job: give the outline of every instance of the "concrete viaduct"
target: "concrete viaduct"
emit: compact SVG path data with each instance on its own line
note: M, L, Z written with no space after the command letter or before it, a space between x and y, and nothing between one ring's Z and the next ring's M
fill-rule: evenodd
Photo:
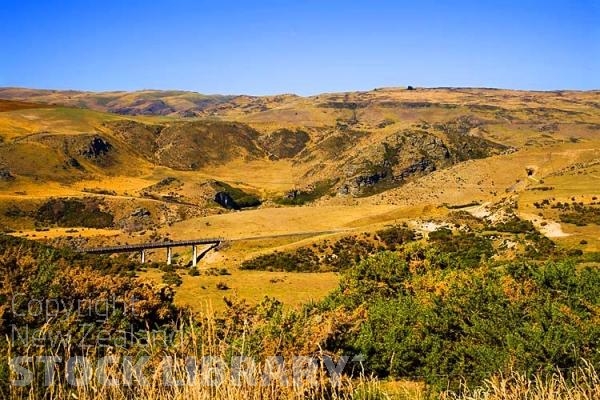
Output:
M141 263L145 263L145 251L151 249L166 248L167 252L167 263L169 266L172 262L172 248L175 247L192 246L192 266L196 267L198 258L197 247L199 245L212 245L202 253L204 253L219 246L225 240L221 238L208 238L210 239L186 240L178 241L156 242L104 247L81 249L80 252L95 254L107 254L129 252L140 252Z

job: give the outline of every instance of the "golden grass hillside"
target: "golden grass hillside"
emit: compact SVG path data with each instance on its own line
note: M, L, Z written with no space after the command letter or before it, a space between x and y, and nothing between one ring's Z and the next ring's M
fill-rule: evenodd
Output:
M98 93L0 88L0 150L0 228L14 234L75 247L216 236L243 240L202 261L200 268L229 267L232 288L243 282L248 272L236 270L243 260L256 254L318 242L328 235L372 232L388 224L433 220L444 221L450 211L462 208L485 215L494 204L516 203L519 216L532 221L543 232L566 248L594 251L600 248L597 224L578 226L561 220L562 211L555 208L536 209L535 204L547 199L553 203L577 200L590 208L599 196L597 162L600 158L600 93L571 91L541 92L466 88L406 89L382 88L366 92L328 93L315 96L209 96L183 91L154 91ZM39 221L39 208L55 200L93 204L113 216L113 224L102 228L70 227ZM236 212L222 208L214 200L221 182L260 200L262 205ZM201 284L196 277L185 278L184 287L191 289L183 297L193 304ZM285 295L285 290L266 284L252 290ZM290 293L307 284L304 280L291 280ZM149 259L163 260L164 255L150 253ZM210 297L218 300L221 293L212 289ZM326 293L315 285L314 294Z

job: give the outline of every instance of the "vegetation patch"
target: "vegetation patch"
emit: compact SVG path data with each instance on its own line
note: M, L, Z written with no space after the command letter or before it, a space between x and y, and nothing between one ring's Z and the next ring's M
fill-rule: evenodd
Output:
M283 159L292 158L303 151L311 137L304 131L299 129L293 130L283 128L275 131L268 135L261 138L262 145L263 145L274 159Z
M252 270L299 272L317 272L342 271L347 269L379 251L388 250L394 250L398 247L415 239L415 233L406 227L398 226L392 226L379 231L375 235L367 234L347 236L330 243L326 240L319 244L299 248L293 251L282 252L278 251L268 254L261 255L243 262L240 267L241 269Z
M220 196L216 196L215 199L220 205L227 208L238 209L260 206L261 201L258 197L239 188L234 187L224 182L215 181L212 186L217 191L217 195L220 193L225 194ZM228 196L232 201L226 202ZM219 201L218 197L224 199Z
M101 203L96 199L88 198L83 200L71 199L52 199L43 204L36 213L35 217L37 222L41 224L52 225L56 225L60 227L76 227L105 228L113 226L114 219L113 215L101 209Z
M275 200L276 203L284 205L302 205L316 200L330 193L337 180L326 180L317 182L308 189L304 190L293 190L289 192L283 197Z
M505 232L517 234L520 233L530 233L536 231L534 225L529 221L525 220L515 217L511 218L506 221L496 223L493 227L496 230L500 232Z
M600 207L588 206L583 205L576 203L574 203L563 208L570 211L560 213L560 220L565 223L574 224L578 226L585 226L591 224L600 225Z
M504 264L498 268L490 268L482 263L467 271L438 269L411 270L406 260L411 254L380 253L345 272L339 290L325 302L330 310L341 308L349 313L360 308L365 309L365 318L358 326L358 333L341 337L334 347L365 354L365 371L381 377L407 378L422 375L428 383L439 388L459 389L462 382L478 383L498 372L523 371L530 373L542 370L551 371L555 368L569 369L579 365L582 356L597 365L600 361L594 345L600 336L593 309L600 305L600 294L596 288L600 283L600 271L596 268L577 268L575 264L567 260L538 264L521 262Z

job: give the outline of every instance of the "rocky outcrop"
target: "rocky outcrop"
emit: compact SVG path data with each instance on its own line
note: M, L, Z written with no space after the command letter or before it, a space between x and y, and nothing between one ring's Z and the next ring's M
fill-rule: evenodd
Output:
M407 130L388 136L381 144L374 146L371 152L364 154L360 159L349 159L344 168L347 177L338 190L338 193L356 195L370 194L379 189L385 189L399 185L412 178L430 173L439 168L452 164L452 157L451 150L445 142L429 132L417 130Z
M168 105L165 101L161 100L153 100L139 99L131 105L126 107L119 107L109 108L109 111L119 114L130 115L168 115L172 113L176 112L176 110Z
M214 199L218 204L227 209L240 210L239 206L234 200L227 192L221 191L222 192L217 192Z
M80 170L84 170L84 168L81 164L77 159L73 157L69 157L66 162L69 167L72 167Z
M101 157L107 154L112 149L112 145L104 139L96 135L91 141L86 148L81 151L81 154L85 157L89 159L96 159Z
M301 130L297 130L293 131L288 129L280 129L260 138L260 142L270 155L272 159L283 159L292 158L301 152L306 146L310 138L308 134Z
M433 132L428 129L407 129L388 136L382 142L369 148L357 157L347 158L342 170L346 177L338 188L338 193L358 196L367 195L398 186L408 181L466 160L486 157L501 152L505 147L492 142L480 137L471 136L468 129L480 127L481 122L475 119L462 118L443 125L436 126L434 130L439 131L443 129L443 133Z
M424 174L432 172L436 170L435 162L426 158L424 158L404 169L396 178L397 179L404 180L416 174Z
M137 208L131 213L131 217L147 218L151 215L150 211L145 208Z
M376 173L371 175L365 176L361 176L357 177L355 181L359 188L362 187L375 185L376 184L382 180L386 178L387 174L388 175L386 171L382 171L384 172Z
M11 173L9 169L4 167L5 168L0 168L0 181L14 181L15 179L15 178Z

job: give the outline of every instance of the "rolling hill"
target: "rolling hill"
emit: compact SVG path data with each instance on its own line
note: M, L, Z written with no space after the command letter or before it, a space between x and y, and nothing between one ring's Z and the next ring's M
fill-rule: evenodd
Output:
M15 234L73 246L144 241L149 237L183 239L193 236L263 237L272 239L233 246L204 261L236 269L244 259L280 248L288 249L357 231L372 231L396 222L445 221L455 209L493 218L498 208L510 208L522 218L528 219L559 243L571 248L600 249L597 225L577 226L553 207L535 208L534 203L576 200L592 207L600 186L595 168L600 159L600 92L588 91L533 92L477 88L379 89L366 92L332 93L306 97L292 95L262 96L209 96L184 91L88 92L0 88L0 227ZM250 271L241 271L231 279L249 277ZM285 240L275 240L276 235L287 235Z

